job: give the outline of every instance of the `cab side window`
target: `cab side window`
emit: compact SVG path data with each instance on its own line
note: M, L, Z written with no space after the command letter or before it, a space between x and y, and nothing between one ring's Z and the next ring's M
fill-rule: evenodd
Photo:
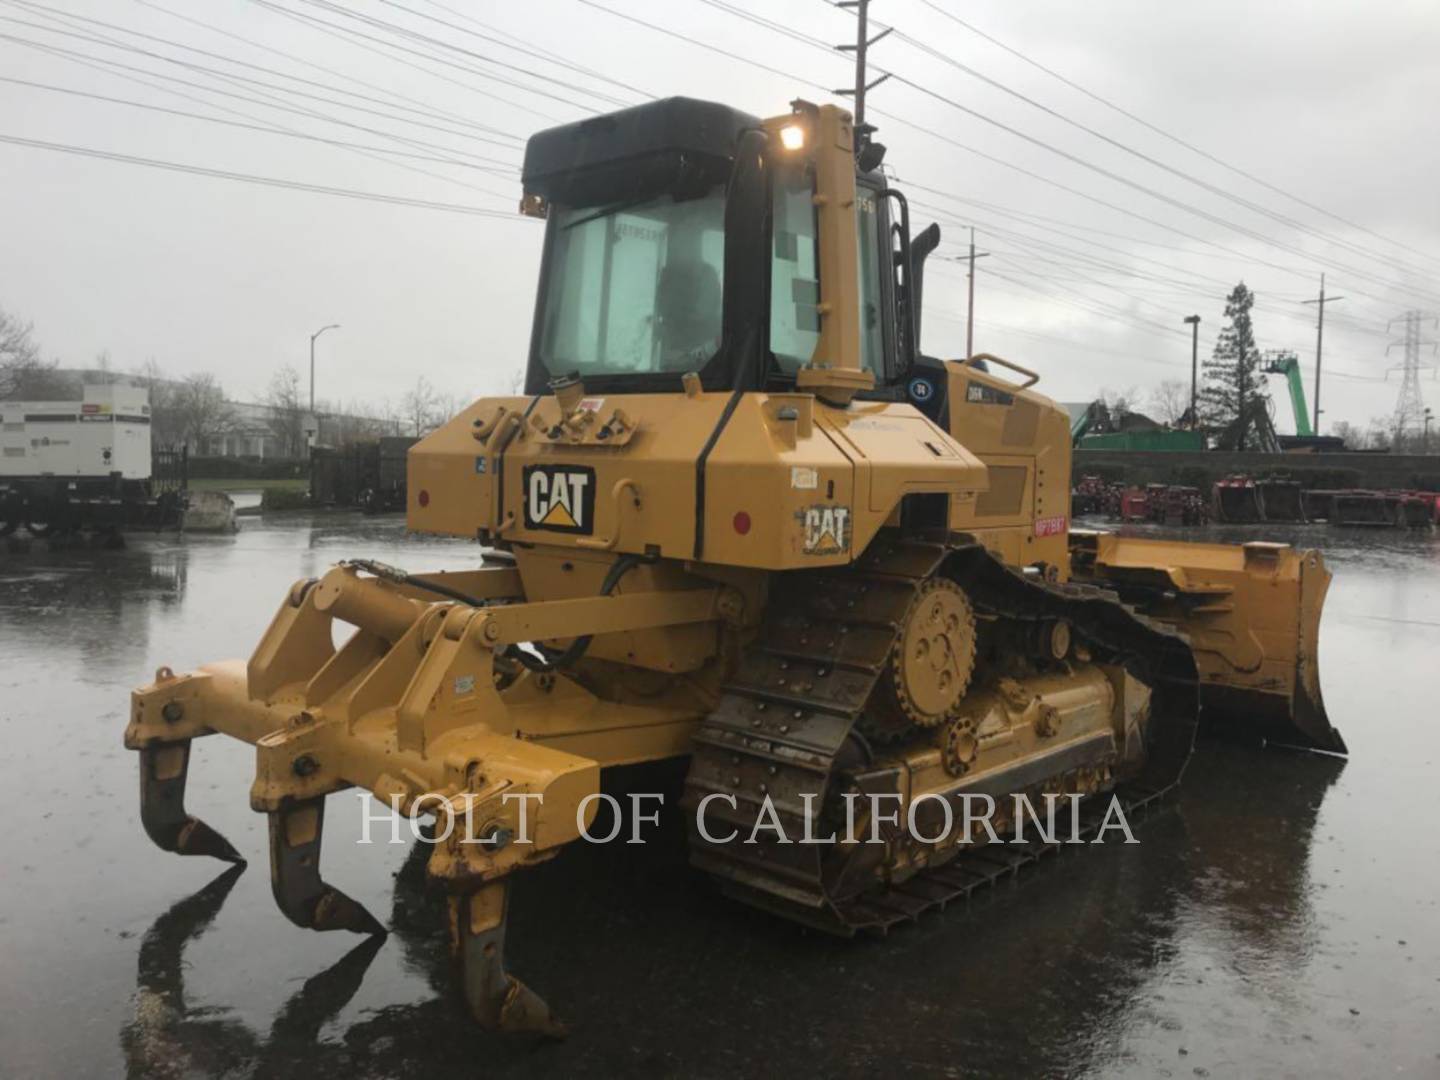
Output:
M858 251L859 297L860 304L859 319L861 366L875 374L877 384L885 382L883 318L883 298L881 290L881 256L886 249L879 234L878 198L874 191L863 186L857 188L856 215Z
M812 180L804 171L778 169L773 181L770 347L780 371L791 375L810 360L819 339L819 297L817 234L817 219Z
M817 223L812 180L802 172L777 173L774 184L773 207L770 347L781 373L792 374L810 360L820 336ZM863 187L857 189L856 218L858 256L860 356L861 366L875 374L878 383L885 380L883 298L881 287L882 260L886 251L879 229L878 197L874 191Z

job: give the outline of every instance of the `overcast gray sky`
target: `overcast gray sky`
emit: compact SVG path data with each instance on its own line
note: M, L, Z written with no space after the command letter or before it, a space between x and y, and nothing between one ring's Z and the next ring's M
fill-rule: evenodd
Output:
M853 39L854 18L818 0L532 0L528 4L424 0L0 0L0 135L321 186L501 212L494 216L375 202L168 171L0 141L0 306L31 321L48 353L80 366L105 349L121 371L153 360L177 374L212 371L235 399L258 399L282 364L305 370L310 332L340 322L318 345L320 397L368 405L400 397L421 373L445 393L468 396L507 389L525 360L542 228L514 213L523 137L540 127L671 93L711 98L766 116L850 81L849 61L807 43ZM1327 308L1325 418L1362 424L1393 411L1399 383L1387 323L1411 307L1440 311L1440 6L1430 0L1157 3L1138 0L872 0L872 20L897 31L872 50L872 64L897 76L871 94L872 118L919 221L943 220L942 256L959 256L971 224L987 257L977 277L976 345L1040 370L1043 390L1065 401L1190 375L1187 313L1202 315L1202 358L1213 343L1228 286L1243 278L1260 296L1254 318L1260 347L1296 349L1311 380L1319 274L1343 300ZM938 264L927 289L926 351L963 355L965 280L959 263ZM1025 61L1022 55L1155 126L1149 129ZM80 96L55 87L231 121L230 125ZM1265 187L1165 137L1168 133L1273 186ZM1282 385L1273 381L1280 430L1292 430ZM631 20L644 20L705 44L689 44ZM1440 406L1440 384L1425 379L1426 397Z

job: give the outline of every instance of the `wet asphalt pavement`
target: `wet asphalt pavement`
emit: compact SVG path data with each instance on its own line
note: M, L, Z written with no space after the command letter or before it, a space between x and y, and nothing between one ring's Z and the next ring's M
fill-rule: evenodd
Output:
M251 858L245 873L154 849L138 824L136 757L121 747L130 691L156 669L248 654L290 583L347 556L367 555L417 570L473 566L476 548L460 542L406 539L400 520L304 515L246 519L239 536L133 540L127 551L0 553L0 732L8 813L0 838L0 1077L98 1076L737 1075L914 1073L962 1076L1440 1076L1440 846L1433 823L1440 756L1440 534L1270 527L1268 536L1322 548L1335 574L1320 635L1323 695L1352 760L1207 743L1196 752L1180 797L1140 823L1137 844L1066 852L1013 883L882 939L839 943L728 903L687 868L677 809L644 846L576 846L519 880L511 920L510 963L572 1026L567 1043L537 1045L475 1031L450 995L442 907L423 890L423 865L408 845L359 845L360 807L354 792L331 796L325 874L392 927L383 943L301 930L286 922L269 896L264 819L247 807L254 751L222 737L197 741L187 803ZM617 778L638 789L678 783L673 769ZM1256 539L1254 531L1208 529L1195 538Z

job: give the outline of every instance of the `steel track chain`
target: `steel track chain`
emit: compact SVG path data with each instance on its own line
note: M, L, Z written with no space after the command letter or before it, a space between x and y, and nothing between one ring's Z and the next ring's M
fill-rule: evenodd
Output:
M764 831L756 844L708 842L697 830L696 814L705 796L715 795L705 810L712 834L731 827L747 838L767 799L787 837L807 837L833 785L844 780L850 790L866 791L864 737L851 737L884 669L906 612L925 579L940 570L960 581L979 613L1016 620L1065 618L1096 661L1122 664L1152 689L1144 768L1117 791L1126 814L1141 812L1178 784L1193 741L1198 709L1196 670L1187 641L1172 629L1139 615L1108 592L1091 586L1051 584L1017 574L979 547L882 537L853 567L783 575L772 592L770 617L746 650L716 709L698 729L686 786L692 864L717 878L727 894L809 926L848 937L861 930L880 932L1010 877L1058 848L1058 844L986 844L954 848L948 861L850 897L836 892L853 869L874 872L875 857L844 860L837 879L834 844L779 843ZM1079 830L1083 839L1094 835L1105 815L1097 800L1085 800Z

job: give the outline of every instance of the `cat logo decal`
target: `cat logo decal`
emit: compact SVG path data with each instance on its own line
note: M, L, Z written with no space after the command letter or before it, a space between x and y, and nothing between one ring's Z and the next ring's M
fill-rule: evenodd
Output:
M592 534L595 494L595 474L593 468L584 466L532 465L523 469L524 505L524 523L527 530L546 530L574 534Z
M803 528L803 553L814 555L830 555L841 554L848 550L849 542L850 508L842 506L821 504L804 508L799 515Z

